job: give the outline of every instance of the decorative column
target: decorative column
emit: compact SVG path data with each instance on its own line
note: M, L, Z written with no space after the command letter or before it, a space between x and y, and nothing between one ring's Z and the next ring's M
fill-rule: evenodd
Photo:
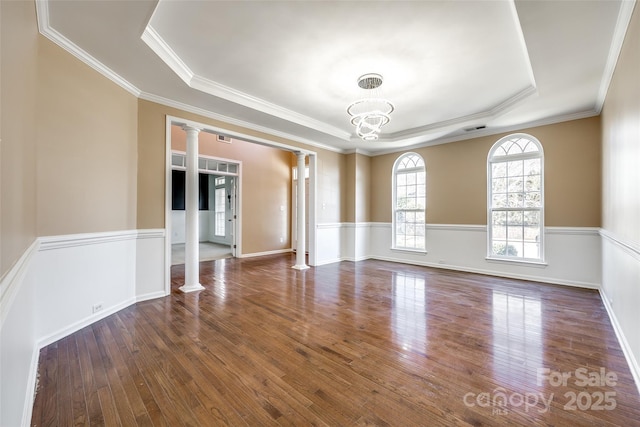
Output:
M306 265L305 222L306 224L305 215L305 153L301 152L297 152L297 186L297 233L296 256L296 264L292 268L299 270L303 270L310 268Z
M205 289L199 282L199 205L198 138L199 133L201 129L186 125L182 127L186 132L186 166L185 189L186 198L185 203L186 224L185 241L185 282L183 286L178 289L185 293Z

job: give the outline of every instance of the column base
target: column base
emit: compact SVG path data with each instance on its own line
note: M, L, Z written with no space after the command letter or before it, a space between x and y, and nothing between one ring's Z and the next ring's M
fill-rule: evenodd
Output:
M291 267L292 269L301 270L305 270L311 268L305 264L299 265L301 264L298 264Z
M203 290L206 289L200 284L198 283L194 285L187 285L185 284L178 289L184 293L186 293Z

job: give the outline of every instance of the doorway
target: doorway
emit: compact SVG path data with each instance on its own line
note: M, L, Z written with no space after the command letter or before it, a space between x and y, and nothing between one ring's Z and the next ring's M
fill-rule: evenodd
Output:
M199 261L209 261L227 258L236 256L236 236L238 189L238 179L240 168L240 163L232 160L200 155L198 159L199 187L199 213L198 217L199 229ZM171 265L185 264L185 165L186 153L172 149L171 159Z

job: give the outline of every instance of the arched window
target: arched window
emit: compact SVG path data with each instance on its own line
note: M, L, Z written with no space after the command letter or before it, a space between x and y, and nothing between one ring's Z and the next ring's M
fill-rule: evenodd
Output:
M415 153L405 153L396 160L393 169L393 193L392 197L393 217L393 249L424 251L426 247L425 242L426 172L425 163L421 156Z
M542 146L536 138L525 134L514 134L501 139L494 144L488 154L488 257L493 258L539 262L543 262L544 212L544 167Z

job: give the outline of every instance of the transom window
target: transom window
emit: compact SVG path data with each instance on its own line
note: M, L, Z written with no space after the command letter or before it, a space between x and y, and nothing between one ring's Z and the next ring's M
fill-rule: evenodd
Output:
M543 262L543 230L544 208L543 185L544 181L543 168L543 151L540 142L532 136L524 134L515 134L503 138L496 142L489 152L488 161L488 257L505 259Z
M425 251L426 178L426 170L424 160L417 153L406 153L396 160L393 170L393 248L420 251Z

